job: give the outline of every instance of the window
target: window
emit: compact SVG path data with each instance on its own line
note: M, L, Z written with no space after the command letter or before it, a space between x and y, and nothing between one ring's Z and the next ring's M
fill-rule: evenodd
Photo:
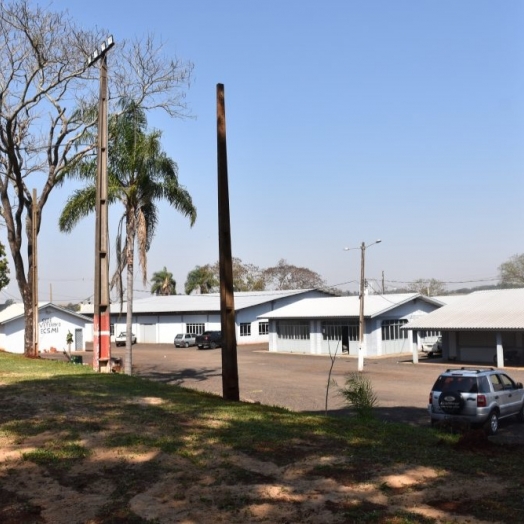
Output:
M205 326L205 324L203 323L187 323L186 326L186 333L192 334L195 335L199 335L203 334Z
M396 320L382 320L382 340L390 340L407 339L408 337L408 331L399 329L408 322L406 319L398 319Z
M277 328L278 338L285 339L310 339L309 321L278 321Z
M348 326L348 323L343 321L322 321L322 328L323 340L338 341L342 340L342 334L344 328L348 329L348 341L357 341L359 337L359 327L358 323L350 324Z
M110 334L112 337L115 333L114 327L115 327L113 323L111 323L110 326Z
M240 336L251 336L251 323L241 323L240 326Z
M259 335L268 335L269 333L269 322L259 322Z

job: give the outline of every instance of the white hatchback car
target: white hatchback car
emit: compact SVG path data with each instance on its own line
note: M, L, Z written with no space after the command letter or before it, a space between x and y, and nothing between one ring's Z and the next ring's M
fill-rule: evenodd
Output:
M115 343L117 347L120 346L125 346L126 344L127 338L127 334L126 332L122 332L117 336L115 338ZM131 335L131 340L132 344L136 344L137 342L137 337L132 332Z
M175 336L174 343L175 347L184 347L186 348L190 346L195 346L196 344L196 335L187 333L185 334L178 334Z

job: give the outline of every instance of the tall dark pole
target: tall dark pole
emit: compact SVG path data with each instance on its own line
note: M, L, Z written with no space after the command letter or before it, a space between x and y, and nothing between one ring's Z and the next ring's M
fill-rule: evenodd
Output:
M108 233L108 187L107 166L108 144L108 108L107 65L107 51L115 44L111 36L107 41L103 43L100 51L96 50L90 58L89 66L100 59L100 84L98 118L98 140L96 196L95 271L93 346L93 367L96 371L100 371L102 363L107 364L106 369L109 369L110 352L110 309L109 284Z
M227 152L225 109L224 84L217 84L217 151L218 173L218 207L219 241L220 289L222 340L222 373L223 399L239 401L239 384L237 358L237 349L235 327L235 314L233 284L231 238L228 181Z
M362 242L361 247L361 264L360 287L360 301L359 324L359 336L358 359L358 371L362 371L364 364L363 343L365 327L364 306L365 273L365 251L366 247L365 242Z

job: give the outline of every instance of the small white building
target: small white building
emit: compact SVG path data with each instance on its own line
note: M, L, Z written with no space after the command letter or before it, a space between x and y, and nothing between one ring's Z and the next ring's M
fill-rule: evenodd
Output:
M69 349L66 342L68 333L73 335L72 351L84 351L86 339L92 339L92 319L49 302L39 304L38 311L38 347L40 352L48 352L53 349L60 352ZM0 312L0 348L7 352L24 354L25 321L23 303L16 303L5 307Z
M509 364L518 365L524 364L524 288L478 291L451 301L440 309L424 317L411 321L405 328L416 331L427 330L439 330L442 334L442 347L443 359L454 360L466 363L487 363L502 367Z
M360 300L358 296L319 298L311 300L306 299L275 310L265 316L269 321L269 350L277 352L291 352L313 354L341 354L358 355L359 337ZM416 293L405 294L366 295L364 302L364 321L363 354L368 357L417 352L421 345L421 341L417 340L410 331L400 330L410 321L424 316L442 306L442 302Z
M173 343L175 335L182 333L200 334L207 330L221 330L220 293L211 294L158 296L154 295L133 301L132 331L137 337L137 343ZM333 294L320 290L308 289L304 290L235 292L234 298L236 333L237 343L244 344L268 342L269 336L269 324L265 315L277 308L305 299L316 300ZM112 303L110 309L111 337L126 330L126 304ZM92 318L95 306L89 304L81 306L81 313Z

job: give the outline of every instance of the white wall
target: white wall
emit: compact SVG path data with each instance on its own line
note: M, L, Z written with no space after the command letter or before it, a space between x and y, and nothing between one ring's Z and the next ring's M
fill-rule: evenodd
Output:
M76 316L51 306L39 311L38 334L38 346L40 352L49 352L53 348L60 352L68 349L66 338L69 330L75 338L75 331L79 329L82 330L82 343L78 350L85 350L85 344L86 340L92 339L92 324ZM2 348L8 352L20 354L24 354L25 319L21 317L5 323L2 327L2 335L0 339L2 342ZM76 346L75 341L71 345L71 351L74 351Z

